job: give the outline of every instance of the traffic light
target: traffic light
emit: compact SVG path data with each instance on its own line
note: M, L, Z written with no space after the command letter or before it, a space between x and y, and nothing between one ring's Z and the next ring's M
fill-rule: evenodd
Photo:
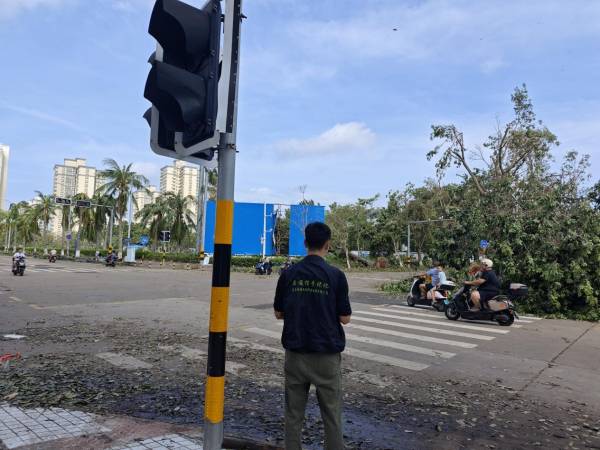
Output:
M91 207L91 201L87 200L77 200L76 202L76 206L78 207L89 208Z
M71 205L71 199L67 198L57 197L55 197L55 202L56 204Z
M200 10L178 0L156 0L151 17L148 31L158 42L157 50L149 59L152 66L145 85L144 96L154 105L144 115L151 127L151 143L154 151L163 155L168 155L177 158L212 160L214 155L214 144L206 145L205 141L210 140L214 141L217 117L221 20L221 8L219 0L209 0Z
M159 238L161 242L170 242L170 239L171 235L170 231L162 231L160 232L160 236Z

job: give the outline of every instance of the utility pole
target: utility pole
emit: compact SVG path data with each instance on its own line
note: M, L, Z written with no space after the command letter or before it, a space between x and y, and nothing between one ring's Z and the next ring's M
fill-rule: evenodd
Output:
M227 98L225 125L225 133L221 133L221 137L218 152L218 168L217 205L215 231L215 242L209 329L209 336L207 374L205 389L204 420L204 449L209 450L218 450L222 448L224 429L223 425L226 345L226 339L228 324L228 315L233 223L236 145L237 99L239 72L240 33L242 17L242 0L226 0L224 31L223 64L219 86L219 98Z
M196 247L199 257L203 258L205 250L205 238L206 216L207 188L208 172L206 166L200 166L198 197L198 203L197 207L198 209L197 226Z

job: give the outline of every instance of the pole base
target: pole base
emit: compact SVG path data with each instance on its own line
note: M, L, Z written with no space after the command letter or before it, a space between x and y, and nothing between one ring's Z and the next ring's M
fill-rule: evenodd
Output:
M205 419L203 433L203 450L222 450L223 438L224 435L223 430L223 422L217 423L213 423Z

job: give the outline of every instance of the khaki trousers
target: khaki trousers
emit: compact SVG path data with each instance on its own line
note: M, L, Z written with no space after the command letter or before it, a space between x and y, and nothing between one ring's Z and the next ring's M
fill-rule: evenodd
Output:
M285 357L285 446L286 450L301 450L301 435L305 414L305 409L311 384L315 386L317 397L325 432L325 450L344 450L342 424L341 357L341 353L300 353L286 350Z

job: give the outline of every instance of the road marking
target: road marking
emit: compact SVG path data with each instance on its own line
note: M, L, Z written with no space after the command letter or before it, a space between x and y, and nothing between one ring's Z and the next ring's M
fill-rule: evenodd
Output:
M424 364L415 362L369 352L347 347L344 352L344 354L362 359L373 361L394 366L416 371L420 371L425 369L430 366Z
M179 353L183 357L187 359L194 360L202 360L208 354L201 350L195 349L182 345L159 345L158 348L163 351Z
M279 354L283 354L286 352L281 348L272 347L261 344L254 343L240 339L229 336L227 338L227 343L233 346L241 348L248 348L256 350L260 350L274 353ZM244 329L244 331L253 332L253 330L260 330L257 328L251 328L253 327Z
M104 306L110 306L126 304L151 302L158 301L176 301L196 299L196 297L184 297L180 298L165 298L149 299L127 300L108 302L71 304L67 304L47 306L39 306L35 304L30 304L28 305L34 309L47 310L80 307L91 307L96 308Z
M411 361L401 359L378 354L347 347L344 351L345 354L351 356L372 361L412 370L419 371L429 367L428 365ZM277 339L281 337L281 333L268 330L256 328L252 328L252 332L260 335ZM250 331L250 328L245 330Z
M544 320L543 319L542 317L531 316L519 315L519 317L528 320L536 321L540 320Z
M454 353L427 348L406 344L398 343L386 340L361 336L349 333L345 333L346 339L364 343L382 346L404 351L436 357L446 358L446 359L454 357L456 354ZM371 327L367 327L372 331L381 329ZM277 322L277 325L283 326L282 322ZM360 327L353 326L357 329L360 329ZM446 341L442 342L446 344Z
M386 347L409 352L448 359L453 357L457 354L449 352L436 350L407 344L403 344L390 341L367 337L359 336L347 333L345 335L347 340L349 340Z
M488 327L482 327L474 325L468 325L460 323L455 323L444 318L445 321L417 318L388 314L378 313L363 311L355 311L355 313L364 314L408 321L415 322L458 328L479 331L483 331L492 333L505 334L509 333L510 330L500 329ZM389 309L379 308L373 308L374 310L381 311L389 311Z
M119 368L130 370L141 369L148 369L152 368L152 364L147 363L136 358L128 355L119 354L119 353L106 352L96 354L96 356Z
M438 316L434 313L426 314L428 313L421 313L410 311L408 310L420 309L424 309L422 308L411 307L399 305L383 305L389 307L394 308L394 312L412 315L422 316L426 317L437 318L443 320L444 318ZM492 324L493 322L489 321L469 320L469 323ZM530 320L523 320L520 318L524 316L519 316L519 322L525 324L534 323ZM513 324L512 327L515 328L521 328L522 326Z
M453 336L457 336L480 340L491 340L495 339L495 336L491 336L468 333L451 330L440 329L438 328L426 327L414 325L368 318L362 317L357 317L354 313L352 316L352 320L356 320L360 321L392 326L397 327L417 330Z
M368 326L351 323L345 326L355 329L359 329L363 331L368 331L393 336L406 338L420 341L453 346L463 348L473 348L477 347L477 344L446 339L420 335L375 327Z
M13 300L15 302L22 302L22 300L17 297L14 296L10 296L9 299Z
M415 308L411 306L391 305L382 305L385 307L389 307L384 310L389 311L397 312L403 314L409 314L412 316L416 316L429 317L433 319L438 319L443 320L446 318L437 315L433 312L428 314L424 313L415 312L414 310ZM491 321L477 320L469 320L469 323L477 323L488 324L492 323ZM519 320L520 322L525 323L533 323L528 320ZM414 311L409 311L410 308ZM384 309L382 306L381 308L383 311Z

